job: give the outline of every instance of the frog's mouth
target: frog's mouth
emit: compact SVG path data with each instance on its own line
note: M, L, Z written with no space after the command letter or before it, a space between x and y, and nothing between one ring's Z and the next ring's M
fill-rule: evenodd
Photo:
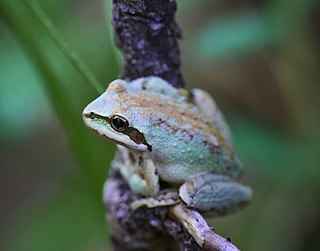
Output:
M152 151L152 146L146 142L144 135L136 129L132 127L128 127L125 131L121 132L115 131L111 126L110 122L110 118L105 116L91 112L89 113L83 113L83 119L85 124L89 128L95 133L107 139L125 147L140 151L144 151L147 150Z

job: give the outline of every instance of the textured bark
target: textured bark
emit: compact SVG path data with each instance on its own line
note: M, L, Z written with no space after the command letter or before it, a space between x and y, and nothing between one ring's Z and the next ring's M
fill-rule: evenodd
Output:
M177 7L176 1L164 0L113 0L113 18L112 22L115 32L115 37L116 43L123 55L123 67L122 78L130 80L145 76L158 76L163 78L176 87L183 87L184 83L180 69L181 62L179 49L177 39L181 37L181 32L175 21L174 17Z
M133 212L130 208L130 204L135 200L139 198L137 195L133 194L119 173L112 170L105 186L104 193L104 200L108 211L107 216L112 237L113 250L118 251L136 251L140 250L151 251L173 251L182 250L180 251L202 250L195 241L180 223L168 217L168 207L160 207L153 209L139 209Z

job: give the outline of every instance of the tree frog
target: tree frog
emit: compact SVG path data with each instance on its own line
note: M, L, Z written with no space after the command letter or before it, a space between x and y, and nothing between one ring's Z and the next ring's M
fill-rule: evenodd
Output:
M184 203L189 207L194 208L201 212L207 213L213 216L225 215L248 203L253 193L250 188L235 181L240 177L242 166L234 151L231 133L223 115L209 94L199 89L194 89L189 93L183 89L177 89L161 78L152 76L140 78L129 82L119 79L112 82L104 93L85 108L83 112L84 123L97 134L116 143L121 154L121 161L115 160L112 165L119 170L133 192L146 197L134 203L133 208L137 208L141 206L154 207L179 203Z

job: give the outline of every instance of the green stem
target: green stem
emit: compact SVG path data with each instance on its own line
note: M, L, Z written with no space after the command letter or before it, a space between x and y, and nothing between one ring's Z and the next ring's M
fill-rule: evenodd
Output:
M47 15L42 8L36 1L32 0L22 0L25 4L34 14L40 22L45 28L48 32L54 41L62 51L66 57L70 62L79 72L83 77L93 88L98 94L102 93L103 89L95 75L88 66L82 59L77 52L74 51L65 40L56 28L53 23Z

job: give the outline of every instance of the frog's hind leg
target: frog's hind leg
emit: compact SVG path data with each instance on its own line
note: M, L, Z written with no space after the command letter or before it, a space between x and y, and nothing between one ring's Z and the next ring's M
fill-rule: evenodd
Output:
M203 173L203 174L196 176L182 184L179 190L179 196L181 200L185 202L188 206L196 209L211 216L217 216L226 215L233 212L247 204L250 200L252 196L252 190L248 187L234 181L229 178L228 176L216 175L212 173Z

